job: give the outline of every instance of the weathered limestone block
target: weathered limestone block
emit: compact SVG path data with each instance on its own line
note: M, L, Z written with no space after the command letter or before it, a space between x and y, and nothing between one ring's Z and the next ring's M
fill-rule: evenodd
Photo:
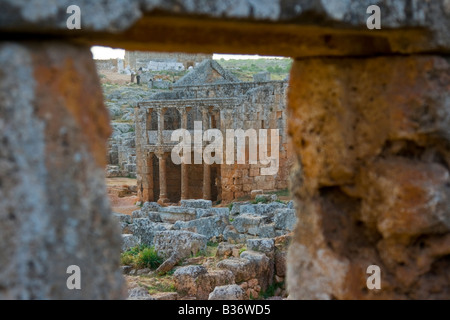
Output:
M241 214L235 218L232 222L233 227L235 228L237 232L242 233L247 233L253 235L257 235L259 226L263 222L263 218L264 217L251 214Z
M249 260L252 264L252 272L253 270L252 278L258 279L259 284L261 288L264 292L268 286L272 284L274 273L273 275L274 269L274 260L270 258L264 253L257 252L248 250L241 253L240 258Z
M132 232L131 229L131 218L129 215L117 213L113 213L113 217L119 222L120 229L122 234L129 234Z
M449 270L450 208L449 168L450 160L450 106L449 102L450 65L447 59L436 56L410 56L406 57L384 57L360 59L309 59L295 62L291 75L291 86L298 88L289 92L290 106L289 129L299 162L292 176L293 194L297 195L298 221L289 250L287 268L288 290L292 299L448 299L450 282L445 270ZM369 290L366 285L367 267L375 264L381 268L381 290Z
M174 274L174 279L175 287L177 291L190 296L196 297L197 299L204 300L208 299L209 294L213 291L216 286L230 285L234 283L234 276L232 272L228 270L208 270L202 266L185 266L177 269Z
M141 210L144 212L158 212L161 207L161 205L156 202L145 202L142 207Z
M257 236L261 238L274 238L276 235L275 224L273 223L263 223L262 225L261 223L256 233Z
M182 200L180 201L181 207L193 208L197 208L206 209L212 208L212 202L211 200L197 199L190 199L188 200Z
M230 270L234 274L236 283L247 281L254 278L258 279L258 280L261 285L262 290L264 290L272 283L273 271L273 263L271 269L270 264L270 259L263 253L251 251L245 251L241 253L240 258L231 258L223 260L217 263L218 268Z
M4 42L0 44L0 205L0 299L118 299L126 296L123 278L119 267L119 256L122 243L119 228L111 213L104 183L104 168L106 160L106 142L110 131L107 111L102 102L102 95L89 47L41 41L37 42L26 42L19 43ZM69 290L66 285L68 276L67 269L70 265L78 265L82 271L81 290Z
M278 202L270 202L272 203L264 204L251 204L241 205L240 208L240 213L243 214L247 213L250 214L254 214L268 216L273 216L275 212L275 210L279 209L283 209L287 207L285 204Z
M249 204L249 202L234 202L230 212L230 215L236 215L241 213L240 210L241 206Z
M227 220L220 216L216 215L216 216L207 217L193 220L185 222L183 221L177 221L174 225L174 229L179 230L185 230L189 231L203 235L208 239L210 239L214 237L218 237L222 235L225 228L228 224Z
M217 0L211 1L206 5L202 0L186 1L171 1L111 0L106 4L94 3L88 0L77 0L72 2L82 8L83 28L79 31L81 36L93 37L96 41L107 40L115 45L131 42L145 44L147 32L157 26L162 32L151 39L150 45L162 45L173 46L178 39L178 48L187 48L188 43L200 52L199 48L208 49L219 46L248 52L250 48L256 48L263 53L278 52L287 56L340 55L400 52L404 53L441 50L449 52L450 40L447 32L450 28L450 6L446 0L416 2L412 4L406 0L368 2L364 1L317 1L313 0L277 1L261 1L257 3L242 1L232 4ZM41 3L30 8L27 3L10 0L2 0L1 4L4 9L0 17L0 29L2 33L14 31L33 33L53 32L71 37L66 25L68 4L64 2L52 3ZM208 19L198 19L197 23L205 23L204 20L219 19L226 19L262 22L271 21L276 22L281 26L270 24L273 31L267 33L265 41L280 41L280 29L289 35L290 46L275 48L271 46L265 48L256 40L246 34L255 35L251 28L246 29L237 24L230 31L212 27L207 30L197 31L197 37L193 39L182 39L181 35L189 34L167 25L160 21L152 22L151 12L158 12L167 16L180 15L186 17L204 16ZM372 40L367 33L367 7L371 4L378 4L382 11L382 27L390 32L377 33ZM123 32L137 23L140 18L149 23L148 27L141 21L138 29L128 33ZM225 40L234 33L241 36L230 44ZM326 32L332 35L325 41L318 40ZM175 36L173 40L163 37L168 31ZM312 30L304 26L310 27L311 21L319 21ZM340 33L351 30L352 35L345 37ZM220 30L228 37L216 37ZM290 25L291 31L282 29L285 24ZM301 46L301 39L310 46Z
M244 300L244 296L245 296L243 289L239 286L235 284L231 285L229 285L219 286L215 287L213 292L209 295L208 300Z
M296 223L297 222L297 218L296 213L294 209L277 209L275 214L274 217L275 228L280 230L293 231Z
M278 200L278 196L275 194L259 194L255 196L255 200L258 201L270 202Z
M151 211L136 210L132 212L132 218L135 219L145 218L153 222L162 222L159 212Z
M267 255L269 257L273 257L274 250L275 246L275 243L273 239L263 238L261 239L248 239L246 243L247 249L250 250L263 253Z
M173 225L166 223L156 223L146 218L139 218L133 219L133 223L131 226L132 233L136 238L139 244L147 245L148 246L152 246L154 242L154 239L156 232L169 230L173 230Z
M159 214L162 221L162 222L167 223L174 223L177 221L187 221L191 220L196 219L196 209L192 208L188 208L173 206L170 206L166 207L161 207L159 210Z
M136 287L129 290L128 291L128 296L127 300L155 300L148 292L148 290L142 287Z
M159 255L167 258L176 252L180 258L188 257L191 255L196 255L200 251L206 250L207 238L203 235L187 231L175 230L168 231L160 231L156 232L153 240L155 248Z
M138 238L131 234L122 234L122 252L123 252L127 251L136 246L140 244Z
M196 217L197 219L205 217L217 215L221 216L229 218L228 217L230 212L228 208L211 208L207 209L197 208L196 211Z
M237 250L241 249L243 246L243 244L233 244L226 242L220 242L217 248L216 255L217 258L227 258L232 256L234 251Z
M223 236L224 240L229 242L232 243L244 243L248 238L257 237L255 236L250 236L245 234L239 233L233 225L229 225L227 226L226 226L223 232Z
M229 270L234 273L236 283L241 283L239 282L250 280L248 279L254 278L254 267L253 262L247 259L231 257L231 258L223 260L217 263L217 267L223 269Z

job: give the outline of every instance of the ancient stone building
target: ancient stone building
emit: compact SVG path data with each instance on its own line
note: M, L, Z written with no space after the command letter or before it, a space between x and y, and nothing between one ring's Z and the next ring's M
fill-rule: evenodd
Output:
M110 125L90 49L92 45L120 47L130 50L253 54L287 56L295 60L290 74L287 110L290 142L295 158L291 178L298 221L289 250L287 266L287 282L290 299L450 299L450 235L450 97L450 4L448 0L422 1L396 0L357 1L323 1L311 0L269 1L169 0L165 1L113 0L106 2L75 0L70 2L82 9L82 29L68 29L67 2L44 1L34 2L0 0L0 32L0 144L0 299L111 299L124 297L124 282L119 270L120 235L107 201L104 182L106 143L110 133ZM82 273L82 290L69 290L66 285L69 265L78 265ZM369 265L378 265L381 271L381 289L370 289L367 284ZM378 5L382 29L368 29L368 8L372 3Z
M215 60L206 60L176 83L173 91L157 94L149 101L139 103L136 110L136 145L138 188L141 201L177 202L182 199L194 199L201 198L215 201L220 200L229 201L247 195L254 189L269 191L287 188L287 184L290 163L286 134L286 81L241 82L225 70ZM250 149L250 139L247 143L245 164L238 164L236 160L230 164L222 157L224 163L216 164L194 164L194 155L190 156L191 164L175 164L171 159L171 152L177 142L171 141L171 135L174 130L181 128L187 129L194 136L194 121L201 121L203 131L215 129L222 131L224 156L226 151L226 129L254 129L256 133L260 129L279 129L279 140L276 147L279 152L276 173L263 175L261 169L267 167L259 162L250 164L249 153L257 153L262 146L258 140L258 151ZM265 146L271 154L270 136ZM204 141L201 147L203 151L208 143ZM237 149L237 142L233 148L233 155Z
M125 51L125 66L130 68L136 70L140 68L148 68L150 63L154 62L156 68L163 68L159 65L166 63L166 68L175 68L177 63L183 66L182 70L187 69L192 66L192 67L206 59L212 59L212 54L199 54L177 53L144 52L142 51Z

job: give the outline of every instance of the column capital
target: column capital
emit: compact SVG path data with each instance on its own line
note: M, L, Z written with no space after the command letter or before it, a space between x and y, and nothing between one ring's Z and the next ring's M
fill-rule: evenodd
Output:
M165 160L167 157L167 153L166 153L162 150L157 150L159 151L155 151L154 153L158 158L160 160Z
M157 111L158 115L164 115L166 112L168 108L169 107L161 107L157 108Z

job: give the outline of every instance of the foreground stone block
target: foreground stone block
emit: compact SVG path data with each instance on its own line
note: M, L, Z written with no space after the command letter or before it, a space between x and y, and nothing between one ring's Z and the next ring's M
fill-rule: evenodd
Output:
M119 228L111 213L104 183L104 170L107 138L110 133L108 113L103 104L101 90L89 47L41 41L28 43L24 41L19 44L4 42L0 44L0 179L0 267L0 299L115 299L124 298L126 294L123 278L119 266L119 259L122 242ZM67 269L70 265L78 265L82 271L81 290L69 290L66 285L68 276Z
M448 275L450 247L449 165L450 161L450 106L447 92L450 81L450 65L447 58L435 56L411 56L356 59L310 59L296 62L291 73L291 85L298 89L289 91L291 114L289 126L294 147L301 162L297 166L292 193L297 195L296 202L299 221L289 250L287 267L288 289L291 299L448 299L450 282ZM381 268L382 290L367 290L367 267L375 264Z

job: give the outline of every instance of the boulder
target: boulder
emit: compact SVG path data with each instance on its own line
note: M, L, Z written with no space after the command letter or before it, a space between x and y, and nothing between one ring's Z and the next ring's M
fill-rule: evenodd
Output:
M293 209L277 209L274 218L275 228L279 230L292 231L293 231L294 228L297 221L296 211Z
M253 235L257 235L259 226L262 222L263 221L263 217L257 215L251 214L240 214L240 215L236 217L232 223L233 227L235 228L237 232L242 233L247 233Z
M244 290L238 285L234 284L232 285L228 285L215 287L213 292L209 295L208 300L244 300L244 294L245 296Z
M214 289L217 286L225 285L234 283L234 276L232 272L228 270L208 270L203 266L185 266L177 269L174 274L175 289L183 295L187 295L204 301Z
M266 239L248 239L246 243L247 249L249 250L263 253L269 256L273 256L274 249L275 247L275 243L273 239L269 239L265 238Z
M139 245L139 240L134 235L130 234L122 234L122 249L121 247L122 252L128 251L130 249L138 245Z
M138 287L128 290L128 296L127 300L156 300L147 292L149 291L142 287Z
M133 234L136 238L139 244L143 244L148 246L152 246L154 237L156 232L161 231L169 230L173 229L173 225L165 223L157 223L153 222L146 218L139 218L133 220L133 224L131 225L131 229Z
M185 222L183 221L177 221L174 225L174 229L185 230L193 232L204 235L208 240L214 237L218 237L222 235L225 228L228 224L228 220L218 215L197 219Z
M207 238L200 234L187 231L177 230L172 230L168 231L156 231L154 237L153 242L156 250L160 256L167 258L171 256L172 254L177 253L180 258L188 257L192 255L196 255L198 252L206 250Z

